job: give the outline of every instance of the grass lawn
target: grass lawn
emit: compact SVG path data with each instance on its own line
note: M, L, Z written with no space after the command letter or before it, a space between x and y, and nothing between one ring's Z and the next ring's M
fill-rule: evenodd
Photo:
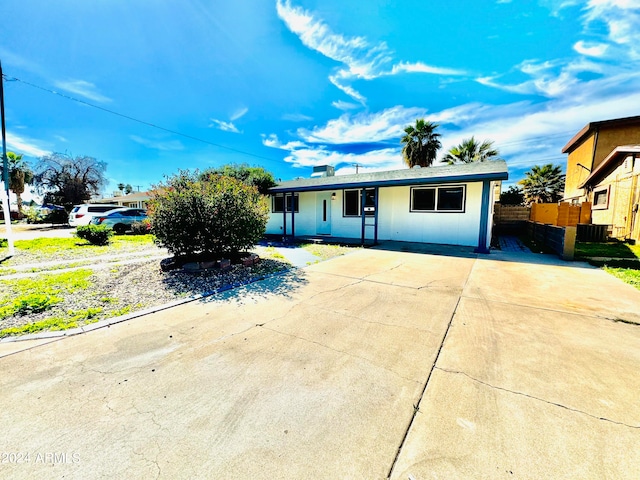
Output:
M153 235L113 235L109 245L103 246L92 245L84 240L75 237L63 238L58 237L50 238L45 237L29 240L15 240L16 255L3 263L4 268L21 263L32 263L40 261L48 261L73 258L85 258L100 255L121 253L149 248L154 248ZM6 242L0 244L0 257L6 257L8 253Z
M620 242L594 243L585 242L577 242L575 252L576 257L598 257L621 258L640 258L640 245L631 245Z
M606 266L602 268L608 273L618 278L640 290L640 269L621 268L617 268Z
M590 264L603 268L608 273L616 277L640 290L640 245L631 245L620 242L594 243L579 242L576 245L576 258L604 257L612 260L589 260Z
M159 258L166 254L154 244L152 235L115 235L107 246L93 246L77 238L44 238L16 241L16 254L0 263L0 337L23 335L48 330L65 330L184 298L207 293L226 285L239 285L290 269L290 263L274 247L256 247L255 252L261 256L261 262L251 267L235 265L228 271L214 271L194 275L180 270L164 273L160 271ZM303 245L305 249L321 260L344 254L353 249L330 245ZM0 255L8 253L0 244Z

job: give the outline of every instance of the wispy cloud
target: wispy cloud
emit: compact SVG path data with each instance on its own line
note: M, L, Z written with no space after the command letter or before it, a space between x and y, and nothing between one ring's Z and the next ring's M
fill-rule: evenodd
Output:
M606 79L636 72L640 67L640 6L637 0L589 0L582 10L583 14L578 20L582 22L582 27L585 38L574 43L573 49L579 56L572 58L564 58L542 62L535 60L527 60L514 67L513 71L498 75L480 77L476 80L484 85L515 93L561 99L568 95L575 95L577 89L590 88L599 82L606 83ZM546 0L545 4L551 8L553 14L558 15L563 9L575 6L577 1ZM508 78L520 76L517 74L524 74L527 79L509 83Z
M98 92L96 85L90 82L82 80L70 80L66 81L58 81L54 83L55 87L99 103L107 103L112 101L110 98Z
M379 170L403 168L401 153L400 138L406 125L414 122L416 118L425 116L427 110L420 108L406 108L399 105L379 112L369 113L345 114L324 124L310 129L300 128L295 132L295 139L283 143L275 134L263 135L263 145L289 152L284 161L299 167L307 167L322 164L327 164L340 167L339 171L345 173L356 163L364 169L374 169Z
M35 141L19 135L14 134L10 132L6 132L7 149L16 153L19 153L34 157L41 157L50 153L50 151L45 150L37 145Z
M355 115L343 114L339 118L330 120L324 126L316 127L310 130L306 129L298 129L297 134L303 141L308 142L339 144L366 142L375 142L393 139L398 141L405 126L414 122L416 118L423 117L426 113L425 109L416 107L410 108L396 106L376 113L360 113Z
M129 138L135 142L149 148L156 149L162 151L177 151L184 150L184 145L180 141L176 140L165 141L163 140L154 140L145 138L135 135L130 135Z
M373 43L361 36L349 37L333 32L330 27L307 11L300 7L293 6L290 0L277 0L276 6L278 15L290 31L298 36L305 46L341 64L335 73L328 78L333 84L347 95L363 105L367 99L351 85L357 79L371 80L386 75L395 75L401 73L421 73L443 75L461 75L465 73L452 69L430 66L422 62L411 63L405 62L400 62L394 65L394 53L385 42Z
M599 43L587 42L580 40L574 44L573 49L578 53L585 56L598 57L602 57L607 51L609 47L606 43Z
M220 130L228 132L237 133L241 133L241 131L234 125L232 121L227 122L220 120L211 118L211 123L208 127L214 127Z
M290 113L288 114L284 114L282 117L283 120L292 121L296 122L309 121L313 120L313 118L307 115L296 113Z
M341 100L340 101L336 101L332 102L332 106L333 106L338 109L345 111L351 110L359 108L359 105L350 102L346 102Z
M237 120L244 116L249 110L247 107L242 107L234 112L231 116L230 119L232 122Z

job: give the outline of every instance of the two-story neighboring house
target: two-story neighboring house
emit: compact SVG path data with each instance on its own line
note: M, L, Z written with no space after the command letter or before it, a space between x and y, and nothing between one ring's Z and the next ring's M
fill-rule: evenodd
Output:
M562 153L568 154L564 197L563 201L574 203L580 203L584 201L592 201L587 198L585 189L580 187L593 171L619 146L640 144L640 116L629 117L589 123L574 136L562 149Z
M637 178L640 174L640 116L636 116L589 123L569 141L561 152L568 153L564 201L575 203L590 202L592 206L592 223L611 226L612 236L616 238L640 240L640 217L638 213L638 205L640 201L640 182Z

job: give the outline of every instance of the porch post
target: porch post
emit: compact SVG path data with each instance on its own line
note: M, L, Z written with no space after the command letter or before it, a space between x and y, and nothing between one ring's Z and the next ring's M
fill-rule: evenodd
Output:
M295 192L291 192L291 208L292 206L291 213L291 224L292 234L291 232L292 242L295 238Z
M379 193L379 187L375 187L374 194L374 209L375 207L374 216L374 245L377 245L378 233L378 207L379 203L378 199Z
M485 179L483 182L480 220L479 225L478 247L475 250L476 253L480 253L489 254L489 248L487 248L487 238L491 195L492 191L491 186L491 182Z
M365 220L366 222L365 213L365 201L366 197L365 188L361 188L361 207L360 211L361 217L361 243L364 247L365 241Z
M283 193L283 241L286 242L287 235L286 228L287 230L286 211L286 193Z

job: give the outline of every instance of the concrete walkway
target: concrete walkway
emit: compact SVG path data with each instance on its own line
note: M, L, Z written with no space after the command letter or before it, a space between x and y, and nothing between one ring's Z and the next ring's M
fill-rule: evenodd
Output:
M465 249L443 248L417 254L411 246L387 244L383 249L367 249L245 287L212 300L188 304L75 337L0 345L0 423L0 453L15 454L0 466L2 478L131 478L320 479L595 478L636 479L640 468L640 374L640 310L640 292L597 269L578 263L566 263L549 256L503 252L477 257Z

